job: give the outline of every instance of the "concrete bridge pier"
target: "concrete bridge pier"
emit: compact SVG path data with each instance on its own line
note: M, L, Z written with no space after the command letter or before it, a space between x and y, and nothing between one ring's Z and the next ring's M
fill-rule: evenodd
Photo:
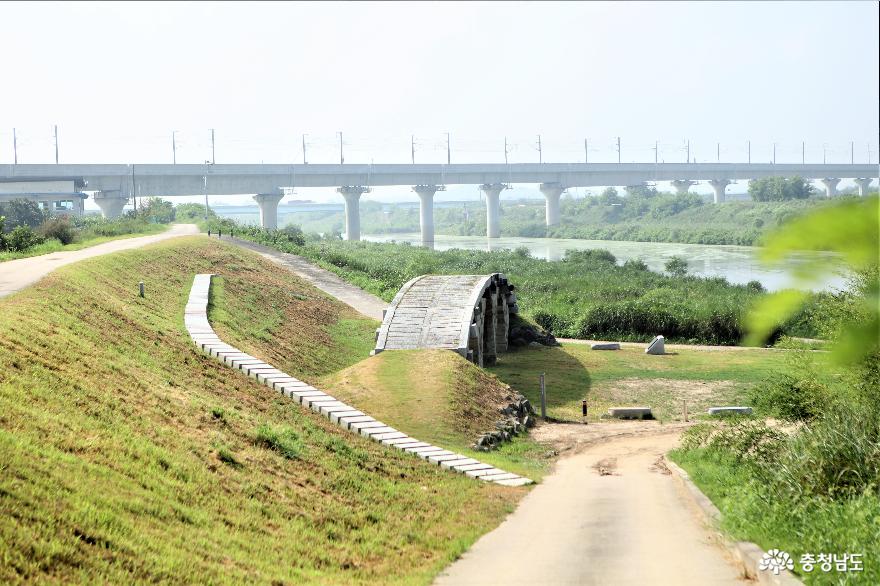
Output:
M673 180L670 184L674 187L677 194L683 194L688 193L689 187L697 184L697 181L687 180Z
M431 185L416 185L411 189L419 195L420 203L420 220L421 238L422 246L430 249L434 249L434 231L433 208L433 199L436 191L440 191L445 190L445 186Z
M838 178L824 178L820 180L825 188L826 193L826 197L832 197L837 195L837 186L841 180Z
M269 230L273 230L277 229L277 213L278 205L284 195L280 191L276 193L263 193L252 196L259 206L260 210L260 224L262 228Z
M103 218L108 219L113 219L121 216L124 207L128 202L128 197L122 194L120 190L106 190L95 193L93 200L99 207L101 211Z
M723 179L717 180L713 179L708 181L708 182L712 187L714 191L714 204L723 203L725 200L725 194L726 186L731 183L728 179Z
M546 224L548 227L560 224L560 199L561 195L567 188L559 183L541 183L539 188L546 200L546 206L545 210Z
M870 178L856 178L854 180L858 187L858 193L861 197L867 195L872 179Z
M371 191L369 187L361 186L341 186L336 191L343 195L345 202L345 240L352 241L356 241L360 240L359 200L361 195Z
M500 192L508 187L506 184L500 183L493 184L483 184L479 187L484 193L486 197L487 221L487 238L500 238Z

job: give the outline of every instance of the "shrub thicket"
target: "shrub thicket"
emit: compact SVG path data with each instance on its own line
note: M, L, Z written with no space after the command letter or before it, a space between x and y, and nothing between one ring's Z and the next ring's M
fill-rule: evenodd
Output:
M78 235L76 228L68 217L59 216L48 219L39 226L38 233L45 240L53 238L65 245L69 244L75 241Z
M6 248L12 252L23 252L34 246L41 244L44 240L40 235L36 233L27 225L19 225L6 235L4 239Z

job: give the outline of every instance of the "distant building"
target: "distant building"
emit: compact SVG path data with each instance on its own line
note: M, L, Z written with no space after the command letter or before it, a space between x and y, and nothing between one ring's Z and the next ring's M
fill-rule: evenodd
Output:
M84 200L89 196L81 191L86 185L85 181L80 178L0 178L0 204L19 199L36 201L40 208L54 215L74 215L81 216L84 212Z

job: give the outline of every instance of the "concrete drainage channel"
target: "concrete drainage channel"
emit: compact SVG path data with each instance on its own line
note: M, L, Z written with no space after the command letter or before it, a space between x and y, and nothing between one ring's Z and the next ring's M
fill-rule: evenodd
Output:
M186 329L197 346L224 364L253 378L329 419L344 429L397 449L414 454L435 465L485 481L507 486L519 486L531 484L532 480L494 467L476 460L415 439L379 421L319 390L220 340L210 325L207 316L207 307L212 274L197 274L194 279L184 316Z

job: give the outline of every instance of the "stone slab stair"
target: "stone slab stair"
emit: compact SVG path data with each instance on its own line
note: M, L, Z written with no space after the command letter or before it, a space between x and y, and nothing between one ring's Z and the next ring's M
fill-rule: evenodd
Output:
M519 486L531 484L532 480L494 467L463 455L418 440L372 417L324 392L277 369L267 363L223 342L215 333L207 318L207 308L212 274L197 274L194 279L184 316L185 326L193 341L198 347L225 365L246 375L323 416L346 430L369 438L392 448L413 454L432 464L481 480L507 486Z

